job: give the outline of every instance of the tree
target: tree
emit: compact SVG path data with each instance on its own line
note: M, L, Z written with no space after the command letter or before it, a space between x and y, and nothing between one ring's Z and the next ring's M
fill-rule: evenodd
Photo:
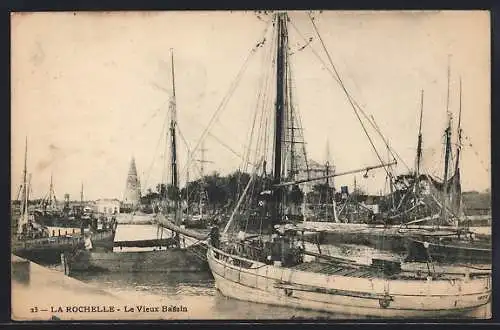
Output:
M215 212L216 207L220 206L224 204L228 197L227 191L227 187L224 183L223 177L221 178L219 173L215 172L213 174L205 177L204 180L206 184L206 189L209 203L213 208Z
M289 202L297 205L302 203L304 198L304 194L302 190L300 189L298 185L294 185L288 192L287 195L287 199Z
M165 196L166 194L167 188L165 184L163 183L159 183L161 184L157 184L156 189L157 193L161 196Z
M179 188L169 184L167 187L167 198L172 201L180 201L180 197L181 197Z

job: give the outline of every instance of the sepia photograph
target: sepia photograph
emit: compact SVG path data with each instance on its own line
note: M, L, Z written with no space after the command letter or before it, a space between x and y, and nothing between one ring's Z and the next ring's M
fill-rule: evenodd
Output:
M489 11L428 10L410 11L147 11L11 12L11 319L16 321L149 320L272 320L491 319L492 285L490 18Z

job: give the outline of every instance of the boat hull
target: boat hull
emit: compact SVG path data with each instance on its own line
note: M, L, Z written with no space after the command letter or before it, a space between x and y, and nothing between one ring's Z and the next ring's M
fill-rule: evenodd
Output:
M223 295L240 300L341 314L345 315L387 318L430 318L460 316L480 308L489 302L491 293L491 276L465 281L452 281L448 280L422 281L388 280L372 278L359 278L311 273L254 262L250 268L239 267L221 260L222 251L211 248L207 254L208 262L215 280L216 287ZM235 256L225 254L229 258L239 258Z
M304 236L306 241L311 243L328 244L354 244L367 246L379 250L397 252L405 252L407 249L407 242L403 236L399 234L394 230L371 230L368 226L365 230L361 231L357 230L350 230L346 228L346 230L326 231L317 233L313 232L307 233Z
M116 235L116 229L118 224L115 222L110 228L102 230L96 230L92 231L91 236L92 246L94 250L98 250L104 252L113 252L115 233Z
M171 248L162 250L150 251L112 252L96 252L84 250L79 251L66 259L69 266L70 272L87 272L91 271L98 272L188 272L208 271L208 265L206 259L206 247L202 245L198 245L185 248Z
M409 259L417 261L427 261L429 256L435 261L445 261L450 263L457 262L472 264L492 264L492 252L491 248L481 248L472 246L465 246L457 244L452 241L448 243L443 243L438 241L428 242L428 240L409 237L407 238L409 249Z
M43 265L57 264L60 263L60 257L62 253L75 250L83 246L84 243L82 237L55 237L32 240L24 242L13 242L12 247L12 253L17 256Z
M418 260L426 260L423 250L423 240L419 237L426 237L425 233L428 228L403 228L399 226L385 227L365 225L339 224L333 224L320 227L322 231L314 232L306 232L304 236L307 242L319 244L354 244L367 246L375 249L399 253L405 253L414 254ZM491 263L491 248L487 249L481 248L474 248L474 245L469 246L463 245L431 243L430 252L434 260L439 261L468 263L477 264ZM476 234L481 240L486 242L491 239L491 236L481 235ZM445 228L441 231L444 234L450 234L452 231Z

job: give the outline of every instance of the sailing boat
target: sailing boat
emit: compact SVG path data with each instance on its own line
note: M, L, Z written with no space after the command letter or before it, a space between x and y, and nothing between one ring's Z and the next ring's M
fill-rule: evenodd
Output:
M200 173L200 179L196 182L198 186L194 193L198 194L197 207L196 205L197 212L190 214L191 205L190 200L190 192L189 188L190 184L189 179L189 175L187 175L186 186L186 215L183 220L183 225L187 228L200 230L207 229L210 219L209 215L204 212L208 198L206 187L207 184L206 181L204 168L206 163L212 163L214 162L205 159L205 151L208 149L205 149L203 141L200 149L201 153L201 158L196 160L200 165L199 171ZM189 174L189 171L186 172Z
M445 130L445 174L442 182L429 174L421 167L422 155L422 135L423 91L421 92L420 113L420 119L415 166L414 172L400 175L393 177L392 173L388 172L392 193L386 198L391 199L393 207L381 216L387 222L383 225L369 224L308 223L303 226L314 229L306 240L326 244L339 242L366 245L377 249L398 252L409 252L407 260L428 262L430 255L433 261L443 261L447 263L460 262L471 264L491 264L491 235L477 235L474 229L467 227L467 218L464 213L461 198L460 168L461 132L461 101L462 89L460 80L460 104L458 128L458 136L454 174L449 178L449 166L451 155L451 114L449 114L448 125Z
M433 195L433 190L441 194L440 202L433 196L436 202L440 207L441 213L438 219L438 225L451 226L455 223L455 228L449 233L442 234L438 233L414 233L408 236L410 255L408 259L419 260L425 260L430 258L433 260L444 260L448 262L463 261L470 263L480 263L491 264L492 259L491 236L479 239L463 225L465 216L461 199L460 166L460 153L462 144L461 113L462 84L460 78L460 105L457 131L458 135L454 173L451 178L448 179L451 154L451 113L448 112L448 122L445 131L445 156L443 181L439 182L428 175L424 175L424 180L428 181L431 188L430 194Z
M173 205L173 215L171 212L167 217L168 207L164 204L160 211L155 216L155 220L159 226L169 229L178 237L179 234L195 240L196 244L202 246L208 235L199 231L186 228L187 227L181 223L183 222L181 209L177 157L177 122L176 105L175 82L175 78L173 57L173 53L171 59L172 71L172 97L170 101L170 121L168 138L170 139L170 149L171 153L170 158L170 162L171 186L175 193L175 198L171 201Z
M163 229L158 226L160 238L153 240L144 240L115 242L114 246L121 248L140 247L155 248L151 250L112 252L93 251L92 244L84 250L80 250L66 256L68 272L87 271L132 272L193 272L206 270L208 266L205 258L206 246L203 241L187 246L183 237L178 232L168 238L163 238ZM172 181L172 186L178 191L176 140L175 97L175 84L173 84L173 99L170 104L170 129ZM174 211L176 223L180 223L180 206L178 200L174 200ZM172 68L172 78L174 82L174 59L172 50L171 58ZM170 223L161 212L157 217L165 223ZM204 240L206 235L198 238Z
M65 251L72 250L81 246L83 242L80 236L65 236L49 237L50 233L46 227L36 222L35 217L29 213L29 198L31 182L31 173L28 177L27 168L27 158L28 152L27 139L26 137L25 148L25 155L23 175L22 194L22 198L20 206L20 214L17 223L17 231L12 238L11 250L13 254L30 260L38 263L47 264L55 264L59 262L61 253Z
M53 176L51 174L50 180L49 191L45 197L34 211L34 215L37 222L49 227L65 228L65 232L71 229L74 233L77 229L79 232L81 225L81 221L73 213L69 206L69 200L65 201L66 206L62 209L57 206L58 202L55 195L53 180Z
M276 40L276 87L273 156L274 160L273 185L261 193L259 205L263 205L262 219L267 230L256 236L248 237L241 230L235 238L227 233L231 220L226 227L221 238L216 228L211 234L207 258L217 289L225 296L246 301L354 315L381 317L425 317L459 315L488 303L491 295L491 274L474 271L459 274L455 273L425 274L403 271L398 263L374 259L369 267L349 261L306 252L304 245L300 245L300 232L294 225L283 225L283 195L285 188L311 180L298 180L294 182L283 182L282 177L283 112L286 107L285 92L285 76L289 62L287 25L290 18L286 12L278 12L273 15ZM250 181L238 203L237 208L241 206L243 198L249 190ZM306 261L307 256L315 256L315 261ZM342 175L338 172L330 177ZM256 169L251 178L255 178Z

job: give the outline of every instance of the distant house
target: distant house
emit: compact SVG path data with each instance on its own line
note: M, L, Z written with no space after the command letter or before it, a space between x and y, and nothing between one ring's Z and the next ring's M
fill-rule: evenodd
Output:
M107 214L116 214L120 213L120 201L117 199L99 199L95 201L96 212L100 213Z
M491 215L491 195L488 193L472 191L473 192L463 192L462 196L462 200L464 205L464 210L467 215Z

